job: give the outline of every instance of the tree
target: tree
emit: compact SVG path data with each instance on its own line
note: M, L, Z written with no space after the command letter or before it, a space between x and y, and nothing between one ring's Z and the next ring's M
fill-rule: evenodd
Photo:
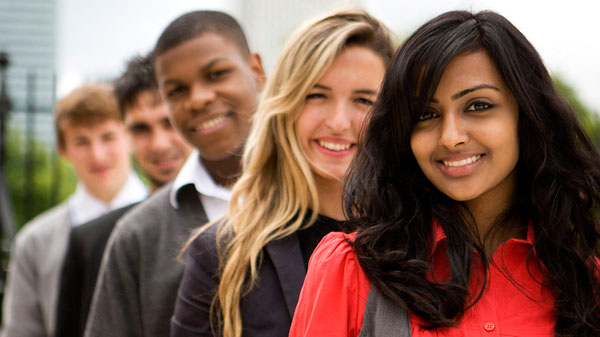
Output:
M582 103L575 91L575 90L558 76L554 76L553 79L554 84L557 90L569 103L573 109L579 121L596 147L600 147L600 118L597 112L593 111Z
M26 148L21 130L14 128L8 131L5 167L5 174L9 192L12 202L15 220L18 228L37 215L63 200L74 191L76 180L73 169L54 151L37 141L33 141L30 148Z

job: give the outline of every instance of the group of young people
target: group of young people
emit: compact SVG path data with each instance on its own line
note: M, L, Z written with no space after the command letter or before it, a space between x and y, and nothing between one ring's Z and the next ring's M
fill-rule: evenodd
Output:
M291 35L267 79L258 54L251 52L240 25L226 13L199 11L181 15L162 32L149 58L153 76L174 128L195 148L173 181L127 212L112 228L90 302L84 310L85 336L480 336L600 336L599 244L600 157L563 98L558 95L539 55L519 30L498 13L454 11L442 14L417 29L397 50L388 28L364 11L339 11L306 23ZM47 323L58 315L44 314L42 336L54 336L54 326ZM34 336L19 331L18 322L7 336ZM17 241L24 253L31 248ZM34 285L29 291L44 293ZM40 312L51 312L48 304Z

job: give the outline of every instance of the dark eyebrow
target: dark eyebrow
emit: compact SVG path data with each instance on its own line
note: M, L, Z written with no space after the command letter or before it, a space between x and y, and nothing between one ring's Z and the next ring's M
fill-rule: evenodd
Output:
M376 95L377 95L377 91L376 90L366 89L361 89L353 91L353 93L358 94Z
M454 101L455 100L479 89L492 89L497 91L501 91L500 89L494 86L486 84L481 84L470 88L466 89L459 92L451 97Z
M219 57L212 60L200 68L199 72L203 72L209 69L217 63L222 61L226 61L227 59L223 57ZM175 84L179 83L179 81L175 79L168 79L163 82L162 86L169 84Z
M130 131L142 129L148 129L150 128L148 124L144 122L136 122L129 125L128 129L130 130Z

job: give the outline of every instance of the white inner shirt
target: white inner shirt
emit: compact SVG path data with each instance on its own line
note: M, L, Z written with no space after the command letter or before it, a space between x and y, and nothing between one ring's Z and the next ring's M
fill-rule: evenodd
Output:
M215 182L201 162L199 152L194 149L191 153L175 179L170 192L170 199L171 205L175 208L179 207L176 197L177 191L182 187L189 184L193 184L199 195L209 221L217 219L227 211L229 200L231 196L231 191Z
M100 216L109 211L126 206L130 204L144 200L148 195L148 189L135 173L131 172L125 184L119 191L116 196L107 203L97 198L88 191L84 184L78 181L75 192L69 197L68 204L72 225L77 226L87 222Z

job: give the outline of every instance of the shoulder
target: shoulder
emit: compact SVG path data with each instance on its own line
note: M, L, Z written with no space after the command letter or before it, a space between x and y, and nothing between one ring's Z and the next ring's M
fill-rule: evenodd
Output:
M188 259L192 259L203 265L206 264L212 265L217 263L217 258L218 254L217 251L218 247L225 247L228 241L221 240L220 244L217 244L217 239L219 228L221 224L219 221L205 225L209 227L203 229L202 233L196 236L190 244L186 253Z
M351 243L356 235L333 232L324 237L311 257L308 270L296 309L289 336L356 336L360 330L363 318L364 310L370 287L370 283L360 266Z
M340 232L332 232L325 235L311 256L309 264L318 265L338 265L358 263L355 252L351 244L356 235L354 234L347 234Z
M16 236L14 241L16 247L23 246L30 246L32 241L45 241L45 243L52 238L54 232L58 230L64 230L68 232L71 226L71 221L67 202L62 203L44 212L29 222L25 224Z
M176 209L170 204L169 195L170 188L162 188L147 199L135 205L118 219L115 230L121 236L129 236L138 234L141 232L153 231L157 225L170 223L169 219L176 221L173 217L177 215Z
M348 288L355 289L360 288L361 297L364 289L368 292L370 284L359 263L354 249L351 244L352 240L355 238L355 234L348 234L337 232L333 232L326 235L318 245L310 259L305 284L311 284L314 286L313 290L320 289L319 292L326 288L328 292L336 293L343 292Z
M99 217L84 224L77 226L72 229L72 239L88 241L94 242L96 238L107 236L112 230L119 219L128 211L138 203L135 203L130 205L111 211Z

